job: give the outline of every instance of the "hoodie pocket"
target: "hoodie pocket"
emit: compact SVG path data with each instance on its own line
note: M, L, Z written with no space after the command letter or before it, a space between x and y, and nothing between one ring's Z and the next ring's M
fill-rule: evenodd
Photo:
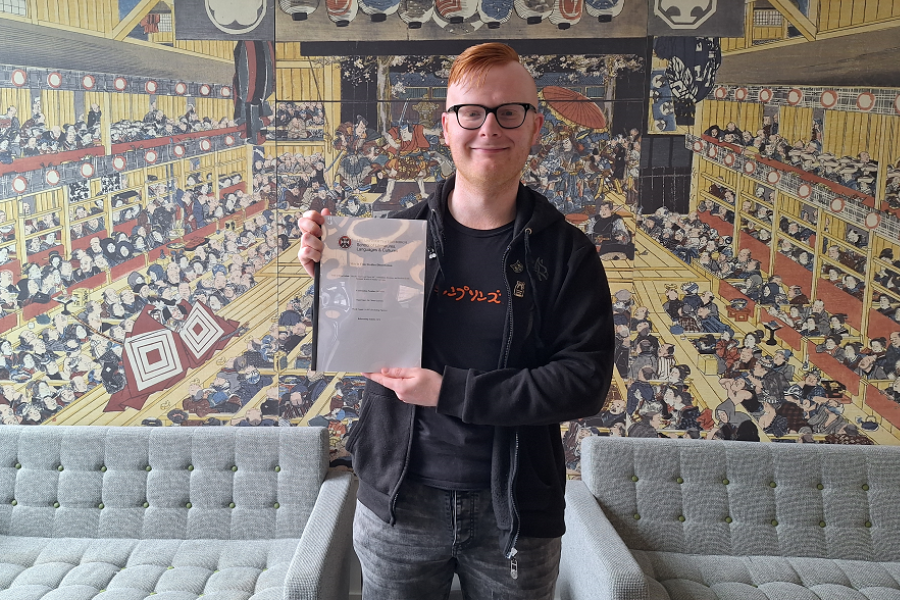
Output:
M391 494L401 477L407 461L412 430L412 424L415 407L400 402L391 390L369 381L364 392L359 419L351 431L345 447L353 456L353 466L358 477L377 490L385 494Z

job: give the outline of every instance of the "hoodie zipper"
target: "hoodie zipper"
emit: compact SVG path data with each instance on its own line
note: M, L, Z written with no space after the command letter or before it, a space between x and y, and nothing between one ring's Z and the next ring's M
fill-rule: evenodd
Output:
M513 580L518 578L518 569L516 556L517 552L516 546L519 535L519 513L516 505L515 488L519 458L519 433L517 427L514 432L514 449L509 482L509 494L512 517L511 528L511 537L505 549L505 555L510 561L510 573ZM509 331L502 364L503 369L507 366L513 335L512 302L512 295L508 278L504 277L507 290L507 296L510 300L509 307ZM510 253L515 240L513 238L505 252L503 258L504 271ZM527 227L524 231L524 235L530 234L531 230Z

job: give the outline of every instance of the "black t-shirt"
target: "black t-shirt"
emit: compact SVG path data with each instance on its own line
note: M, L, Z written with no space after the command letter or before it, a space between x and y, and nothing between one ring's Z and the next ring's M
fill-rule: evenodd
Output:
M512 239L513 223L493 230L472 230L458 223L447 213L444 235L443 281L429 303L424 325L423 367L442 373L445 366L486 371L498 368L508 303L507 290L501 259ZM493 426L468 424L455 417L441 414L431 407L417 407L415 430L408 475L425 484L442 489L473 490L490 488L490 482ZM490 402L496 399L484 398L478 401Z

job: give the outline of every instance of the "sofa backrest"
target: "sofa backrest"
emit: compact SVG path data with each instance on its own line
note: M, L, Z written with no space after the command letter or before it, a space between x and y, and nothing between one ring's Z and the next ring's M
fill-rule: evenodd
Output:
M328 441L326 431L320 428L169 427L163 428L69 426L1 426L0 431L0 536L158 539L235 539L300 538L328 468Z
M699 554L732 555L774 555L885 561L900 561L900 447L827 445L592 437L582 441L582 479L629 548Z

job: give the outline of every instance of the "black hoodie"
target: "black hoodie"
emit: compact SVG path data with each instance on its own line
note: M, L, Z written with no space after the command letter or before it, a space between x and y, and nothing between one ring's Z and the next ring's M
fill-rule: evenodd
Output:
M564 533L565 464L559 423L597 414L603 405L612 377L614 337L610 289L597 250L585 234L567 223L561 213L539 194L520 184L518 193L513 239L503 258L510 301L503 336L503 348L495 370L485 371L445 367L437 411L468 423L494 426L491 487L495 515L503 536L499 543L506 557L513 557L518 536L557 537ZM415 406L401 403L392 391L369 380L364 391L359 420L352 429L347 443L360 484L358 499L386 522L393 523L396 498L407 469L414 428ZM399 218L428 220L425 290L434 290L442 275L443 251L441 242L447 197L456 182L453 177L441 183L427 200L392 216ZM427 293L425 311L432 293Z

